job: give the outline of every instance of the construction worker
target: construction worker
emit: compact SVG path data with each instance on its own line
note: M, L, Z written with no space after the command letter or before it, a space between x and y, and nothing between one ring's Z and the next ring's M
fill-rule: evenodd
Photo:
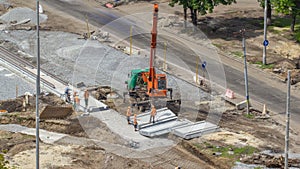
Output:
M156 113L156 109L154 105L153 104L151 109L150 116L150 122L151 124L151 120L154 124L155 122L155 116L157 112ZM153 119L154 120L152 120L152 119Z
M66 96L65 100L66 98L66 102L70 103L71 101L70 94L70 90L72 90L68 87L66 87L65 92L65 98Z
M87 89L84 91L84 93L85 107L86 110L88 106L88 103L89 93Z
M138 122L137 121L137 116L138 115L134 114L133 122L135 131L139 131L137 129Z
M130 106L129 105L126 113L127 119L128 124L130 124L130 117L132 113L131 110Z
M77 95L75 95L74 100L74 107L76 112L79 111L80 101L79 96Z

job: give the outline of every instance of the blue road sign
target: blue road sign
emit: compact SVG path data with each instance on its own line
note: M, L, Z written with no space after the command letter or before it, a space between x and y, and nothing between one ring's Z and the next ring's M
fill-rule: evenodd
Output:
M202 68L205 69L207 63L206 62L205 60L202 64Z
M268 40L264 40L263 44L264 46L268 46L269 42Z

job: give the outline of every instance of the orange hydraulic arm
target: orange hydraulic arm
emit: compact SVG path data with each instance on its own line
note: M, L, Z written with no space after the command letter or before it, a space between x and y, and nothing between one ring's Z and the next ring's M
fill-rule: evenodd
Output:
M157 29L158 11L158 4L154 4L153 21L153 25L151 33L152 35L151 42L150 59L149 79L148 82L148 92L149 92L155 89L155 70L153 64L156 50L157 36Z

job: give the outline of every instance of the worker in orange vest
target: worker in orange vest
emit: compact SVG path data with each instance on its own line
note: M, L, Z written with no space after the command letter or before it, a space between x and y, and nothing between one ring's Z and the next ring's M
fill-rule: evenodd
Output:
M137 129L138 122L137 121L137 116L138 115L134 114L133 122L135 131L139 131Z
M88 106L88 103L89 93L87 89L84 91L84 93L85 107L86 110Z
M126 113L127 119L128 124L130 124L130 117L132 113L131 114L131 109L129 105Z
M153 104L151 109L150 116L150 124L152 120L153 123L155 123L155 118L157 111L156 113L156 109L154 105Z
M80 101L79 96L77 95L75 95L74 100L75 111L79 111Z

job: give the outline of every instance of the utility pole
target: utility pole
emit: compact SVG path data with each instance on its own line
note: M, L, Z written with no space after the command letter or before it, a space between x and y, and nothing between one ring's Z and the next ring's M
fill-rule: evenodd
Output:
M37 31L37 69L36 86L36 169L39 169L39 104L40 86L40 43L39 26L39 0L36 0L36 5L37 19L37 23L36 27Z
M263 65L264 65L268 64L266 62L266 48L268 44L267 37L267 0L265 0L264 15L264 39L263 46L264 44L263 51L263 62L262 60Z
M245 86L245 91L246 99L247 111L247 115L249 115L249 99L248 84L248 80L247 65L246 53L245 40L245 29L241 29L243 30L240 30L240 32L242 35L242 44L243 48L244 60L244 70Z
M289 130L290 114L290 83L291 85L290 81L291 77L290 79L290 69L288 72L287 90L287 94L286 111L286 128L285 145L285 169L288 169L288 155L289 139Z

